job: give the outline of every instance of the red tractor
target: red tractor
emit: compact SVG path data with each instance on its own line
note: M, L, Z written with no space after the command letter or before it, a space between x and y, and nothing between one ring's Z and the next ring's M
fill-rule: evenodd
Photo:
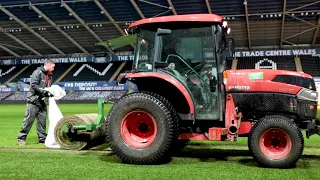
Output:
M190 140L236 141L239 136L248 137L248 147L254 158L259 163L268 167L281 168L290 167L298 161L302 154L304 147L304 140L301 129L306 129L307 136L318 133L317 125L313 123L317 110L317 95L313 78L309 75L304 73L280 70L255 69L241 70L227 70L226 61L226 52L233 54L233 42L225 38L230 31L226 22L222 17L212 14L193 14L187 15L166 16L140 20L130 25L130 31L137 35L133 67L131 71L119 75L118 82L123 83L128 82L139 89L126 94L114 104L109 113L105 123L105 130L108 143L117 156L125 163L140 164L153 164L162 162L170 156L172 152L181 147Z

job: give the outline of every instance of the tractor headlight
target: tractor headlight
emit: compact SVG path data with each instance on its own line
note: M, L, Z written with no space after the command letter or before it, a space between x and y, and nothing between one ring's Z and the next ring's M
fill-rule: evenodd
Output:
M306 88L302 88L298 94L297 95L298 99L310 101L314 101L317 102L317 92Z

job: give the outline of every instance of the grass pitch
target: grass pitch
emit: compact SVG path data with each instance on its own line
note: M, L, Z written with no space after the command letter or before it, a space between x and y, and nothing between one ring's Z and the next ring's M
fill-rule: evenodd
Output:
M16 139L19 131L21 127L24 116L25 108L26 110L26 105L21 104L17 105L8 105L0 104L0 147L13 148L11 147L18 148L45 148L45 146L38 143L36 131L36 119L35 121L26 141L27 141L28 146L24 147L20 147L17 143ZM97 105L93 104L60 104L59 107L63 115L79 114L92 113L97 113L98 109ZM105 105L105 112L106 114L112 105ZM47 132L49 127L49 122L47 119Z
M105 150L74 151L56 150L48 149L43 145L38 144L35 128L35 123L27 139L27 146L23 147L18 146L16 139L22 122L25 109L25 105L0 105L0 155L1 159L0 168L0 179L130 179L219 179L225 178L232 179L318 179L320 175L319 167L320 165L320 137L314 136L305 140L306 147L302 157L295 168L289 169L271 169L259 167L248 152L247 144L246 138L240 138L238 142L205 142L193 141L180 153L174 156L170 162L162 165L142 166L123 164L112 152ZM97 106L94 104L61 104L59 107L64 115L72 114L91 113L97 112ZM106 105L105 110L106 114L110 108L110 105Z

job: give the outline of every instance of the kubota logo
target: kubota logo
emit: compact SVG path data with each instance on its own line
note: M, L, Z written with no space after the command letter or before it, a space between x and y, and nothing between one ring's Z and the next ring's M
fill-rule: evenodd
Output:
M250 86L240 86L236 85L238 86L229 86L229 90L233 90L246 91L251 89Z

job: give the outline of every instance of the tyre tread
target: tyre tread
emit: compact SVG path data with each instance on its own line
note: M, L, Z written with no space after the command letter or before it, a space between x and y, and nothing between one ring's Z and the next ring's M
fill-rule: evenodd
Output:
M299 128L294 122L287 118L283 116L279 115L270 115L272 116L267 116L259 120L253 127L249 135L248 140L248 146L249 150L252 154L254 159L260 164L264 166L266 166L274 168L288 168L294 165L300 158L303 152L304 146L304 139L300 129ZM289 157L289 159L285 160L281 163L279 163L279 161L276 163L265 162L262 158L254 152L259 148L256 147L260 145L255 144L253 139L255 138L257 132L255 131L259 131L263 126L270 123L278 123L282 124L287 127L291 128L293 132L295 132L297 135L296 147L298 147L299 147L298 152L293 156Z
M136 93L131 93L124 96L112 106L106 120L105 124L106 140L110 147L117 156L122 160L127 163L132 164L153 164L158 163L163 160L166 156L170 148L171 144L175 137L176 131L176 123L174 119L171 115L171 111L167 108L165 103L164 103L156 97L150 94L138 92L134 92ZM143 99L143 98L153 102L157 104L165 114L166 118L168 122L167 143L164 144L155 155L142 160L138 160L134 158L132 159L121 152L114 144L112 137L113 136L108 133L109 131L111 118L117 109L118 111L119 109L118 104L122 101L130 101L134 99Z

